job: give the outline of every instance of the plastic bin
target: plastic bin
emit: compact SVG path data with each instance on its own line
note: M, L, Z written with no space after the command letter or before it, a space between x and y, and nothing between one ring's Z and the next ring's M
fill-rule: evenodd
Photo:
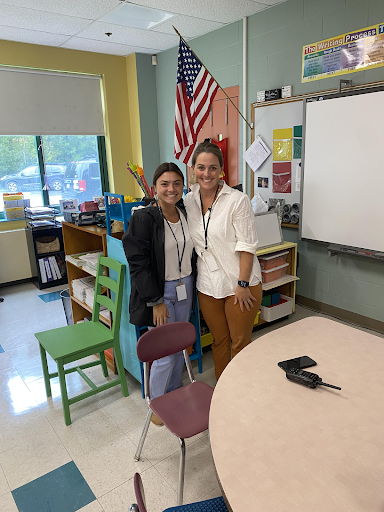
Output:
M270 283L270 282L280 278L286 274L287 268L290 265L287 263L284 264L278 267L273 268L269 270L263 270L261 271L262 275L262 282L265 283Z
M259 256L258 259L262 270L269 270L284 265L286 262L287 256L289 253L289 251L283 251L285 252L275 253L274 254L267 256Z
M67 325L73 325L73 319L71 305L71 301L69 289L64 289L60 294L62 301L65 314L67 323Z
M266 307L261 305L261 311L260 318L268 322L271 322L280 318L287 316L293 312L294 299L287 296L281 295L281 300L279 304L272 306Z

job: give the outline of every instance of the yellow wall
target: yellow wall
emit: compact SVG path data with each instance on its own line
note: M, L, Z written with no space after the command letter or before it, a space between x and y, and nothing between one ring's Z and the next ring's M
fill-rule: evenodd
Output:
M141 145L137 143L137 136L140 140L140 125L136 118L138 114L138 103L136 69L135 56L123 57L59 48L0 40L0 65L28 67L49 70L102 75L102 83L105 118L107 162L108 163L110 190L114 192L127 194L136 197L138 193L138 188L133 178L127 170L126 165L129 159L136 163L142 162ZM131 120L131 110L134 114L134 120ZM133 150L131 139L135 141Z

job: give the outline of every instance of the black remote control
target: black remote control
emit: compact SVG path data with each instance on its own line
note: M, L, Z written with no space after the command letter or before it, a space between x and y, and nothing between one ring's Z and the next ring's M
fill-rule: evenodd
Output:
M333 385L328 384L323 382L321 377L315 373L307 372L303 370L293 368L290 371L286 372L286 377L290 380L306 386L311 388L315 388L319 385L329 387L335 389L341 390L341 388Z

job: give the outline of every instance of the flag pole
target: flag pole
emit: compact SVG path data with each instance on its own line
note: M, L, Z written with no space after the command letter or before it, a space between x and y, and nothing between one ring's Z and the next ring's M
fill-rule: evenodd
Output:
M251 130L253 127L246 119L225 91L215 79L214 79L219 87L235 108L246 123ZM186 45L190 50L195 57L201 62L201 61L188 44L175 27L172 25L175 31L181 39ZM205 65L202 62L202 64L208 73L214 78Z

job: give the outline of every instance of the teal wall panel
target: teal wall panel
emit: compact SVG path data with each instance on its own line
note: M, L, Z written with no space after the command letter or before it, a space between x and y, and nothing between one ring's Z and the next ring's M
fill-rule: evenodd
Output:
M281 4L264 10L248 18L248 93L249 103L245 111L250 120L250 103L256 101L256 91L292 84L294 95L337 88L340 77L335 77L301 84L301 67L302 49L304 45L377 23L384 22L384 0L289 0ZM345 256L329 256L325 245L299 241L298 246L299 259L297 292L303 296L384 322L384 263ZM188 42L223 87L239 85L241 95L242 79L242 22L240 21ZM173 138L177 48L159 54L156 72L159 135L161 160L173 160ZM345 75L342 78L353 80L354 85L384 80L384 67ZM298 241L298 231L291 229L283 229L285 240L294 242ZM240 119L240 170L242 165L243 142L242 123Z
M158 131L157 87L156 86L156 67L151 64L151 55L143 54L136 54L136 66L137 72L138 92L140 119L140 126L142 147L143 163L143 168L147 182L151 186L153 173L160 163L160 155Z

